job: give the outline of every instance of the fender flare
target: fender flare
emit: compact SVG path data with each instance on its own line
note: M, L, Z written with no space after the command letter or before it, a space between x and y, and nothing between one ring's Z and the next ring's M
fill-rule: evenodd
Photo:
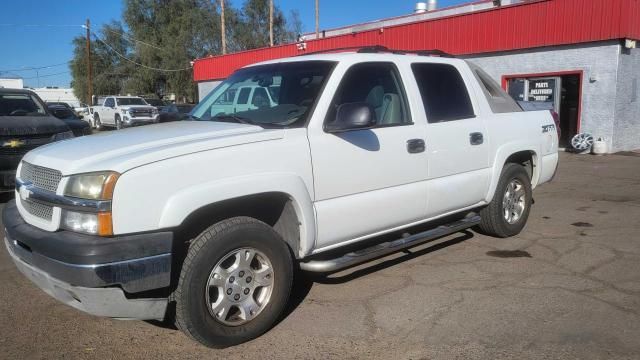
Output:
M494 160L492 172L493 175L490 182L488 194L485 200L488 204L492 201L499 182L502 170L508 158L513 154L524 151L528 151L532 153L533 164L533 172L531 182L533 189L538 182L540 174L539 159L540 150L528 141L518 141L516 142L511 142L503 145L498 148Z
M170 228L178 226L192 213L206 206L219 202L252 195L277 192L287 194L290 198L300 224L300 239L299 248L300 256L308 255L315 246L316 228L315 213L312 200L306 185L300 177L290 174L271 173L229 178L210 182L186 188L170 197L164 204L159 222L159 228Z

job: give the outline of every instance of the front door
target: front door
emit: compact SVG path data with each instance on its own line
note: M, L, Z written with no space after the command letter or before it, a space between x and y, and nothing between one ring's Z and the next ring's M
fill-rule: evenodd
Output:
M375 112L377 124L373 129L331 134L319 128L309 128L309 138L312 157L318 229L317 247L322 248L369 235L376 232L407 224L423 218L426 210L426 194L427 158L424 148L415 147L425 140L425 123L412 121L406 94L399 71L392 62L358 63L347 70L327 112L325 122L334 120L337 106L347 103L367 103Z

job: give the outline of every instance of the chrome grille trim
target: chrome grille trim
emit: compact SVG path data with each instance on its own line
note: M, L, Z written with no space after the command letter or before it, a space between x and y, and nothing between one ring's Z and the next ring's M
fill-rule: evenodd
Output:
M29 201L21 201L22 205L28 213L32 215L45 220L50 221L52 220L53 212L53 207L47 205Z
M33 165L23 161L19 178L24 181L29 182L39 188L55 193L62 178L62 175L60 171L39 166Z

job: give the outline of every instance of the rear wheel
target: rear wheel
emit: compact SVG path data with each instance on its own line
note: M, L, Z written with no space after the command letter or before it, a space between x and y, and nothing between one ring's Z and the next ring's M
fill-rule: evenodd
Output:
M481 220L479 227L482 232L488 235L505 238L519 234L526 224L529 214L532 201L532 193L530 179L526 169L520 164L508 163L504 168L493 198L490 204L480 211Z
M237 217L217 223L206 230L191 243L183 265L177 289L172 296L176 302L176 323L183 332L194 339L209 347L220 348L235 345L252 339L269 330L281 315L288 301L293 279L293 261L288 247L279 235L269 226L255 219L246 217Z

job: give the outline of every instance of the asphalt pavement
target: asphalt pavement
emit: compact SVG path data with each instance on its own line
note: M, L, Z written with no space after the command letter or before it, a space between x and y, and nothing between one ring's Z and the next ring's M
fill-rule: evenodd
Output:
M301 359L522 359L640 359L640 157L573 155L563 153L558 175L553 183L542 186L534 192L535 202L526 228L518 237L507 239L495 239L470 231L462 232L330 277L298 276L288 314L275 328L254 341L228 349L212 350L195 343L174 328L153 322L113 320L89 316L56 301L37 288L19 273L3 248L0 252L0 358L15 359L89 358L104 359L116 358Z

